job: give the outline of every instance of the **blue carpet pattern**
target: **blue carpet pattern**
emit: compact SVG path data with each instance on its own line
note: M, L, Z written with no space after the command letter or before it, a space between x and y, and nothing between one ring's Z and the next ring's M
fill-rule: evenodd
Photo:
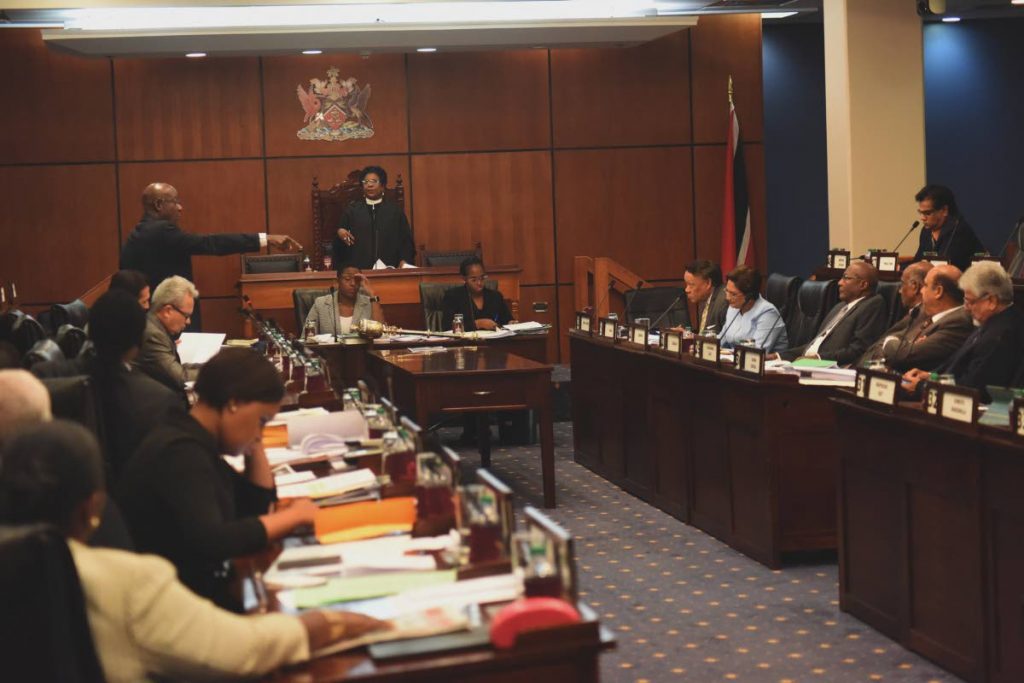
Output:
M744 681L781 683L811 681L834 683L883 681L888 682L943 683L960 680L839 610L835 559L796 565L774 572L710 537L637 499L572 461L572 423L555 423L557 509L547 513L575 536L582 599L598 612L604 625L615 633L618 647L602 656L601 673L603 683L633 683L675 681ZM539 447L495 447L492 456L492 472L514 489L517 510L527 503L542 508ZM470 471L479 465L479 456L472 448L458 448ZM458 431L444 430L441 437L453 443Z

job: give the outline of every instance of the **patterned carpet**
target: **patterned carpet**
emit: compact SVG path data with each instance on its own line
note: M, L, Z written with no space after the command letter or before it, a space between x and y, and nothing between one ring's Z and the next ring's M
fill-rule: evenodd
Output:
M634 498L572 461L572 423L555 423L557 509L548 513L576 537L582 598L600 614L602 622L617 634L617 649L602 655L601 672L603 683L630 683L672 681L841 682L853 681L932 682L960 680L838 610L837 567L833 556L773 571L749 559L711 537ZM492 454L492 471L515 490L517 509L528 503L541 508L539 447L497 448ZM471 449L458 449L471 470L479 465L479 455ZM453 441L458 431L443 430L445 441Z

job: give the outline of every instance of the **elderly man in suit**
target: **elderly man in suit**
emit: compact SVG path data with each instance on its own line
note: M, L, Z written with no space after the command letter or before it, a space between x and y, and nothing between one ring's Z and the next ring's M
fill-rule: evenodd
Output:
M932 370L943 362L957 350L973 330L971 318L962 305L963 295L957 284L962 274L956 266L944 265L932 268L927 262L919 262L904 270L904 279L918 266L925 264L923 282L919 291L920 304L914 308L883 335L862 358L862 362L869 360L883 360L887 367L901 373L913 368Z
M186 374L176 348L176 341L191 320L199 294L194 284L181 276L172 276L159 284L153 293L141 347L134 364L151 377L179 393L183 393Z
M790 348L780 354L784 359L791 360L804 356L836 361L840 365L848 365L857 361L865 352L870 344L882 334L886 320L886 306L882 297L876 293L878 277L876 269L866 261L854 260L846 269L839 282L839 301L823 321L815 337L806 345Z
M1000 264L992 261L980 261L971 266L960 278L959 286L964 296L964 307L974 320L976 328L953 355L935 370L940 373L954 375L957 384L981 390L987 401L986 386L1006 386L1013 382L1021 363L1021 351L1024 346L1024 315L1013 303L1014 296L1012 280ZM929 371L915 367L903 375L904 388L915 391L919 383L929 377Z
M689 302L696 307L696 326L695 333L702 334L709 332L721 333L729 307L723 282L721 270L718 264L708 260L699 259L691 262L686 266L684 273L685 291Z

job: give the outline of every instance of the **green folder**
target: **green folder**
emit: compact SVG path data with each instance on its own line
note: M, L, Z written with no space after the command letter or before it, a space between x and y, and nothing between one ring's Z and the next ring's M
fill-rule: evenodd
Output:
M801 358L792 362L793 367L797 368L818 369L823 369L836 367L838 366L837 362L833 360L829 360L809 358Z
M456 570L443 570L422 572L387 572L349 578L341 577L330 579L323 585L295 590L296 608L303 609L339 603L387 596L411 589L454 582L456 578Z

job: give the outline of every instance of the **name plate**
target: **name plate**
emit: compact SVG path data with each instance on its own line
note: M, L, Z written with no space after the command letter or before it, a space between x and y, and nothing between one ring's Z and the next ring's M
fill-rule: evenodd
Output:
M592 334L593 330L593 320L592 316L584 312L576 312L576 319L575 330L588 334Z
M677 355L681 355L683 346L682 341L682 334L679 332L663 329L660 334L659 341L659 348L666 352Z
M759 348L741 345L737 345L734 349L736 368L738 371L760 377L764 376L765 351Z
M940 385L936 383L930 382L924 384L923 393L923 402L926 413L933 415L938 415L939 407L939 403Z
M868 400L883 404L892 407L895 403L897 384L896 378L889 378L877 375L868 377L867 394Z
M833 249L828 252L827 259L827 266L832 269L843 270L850 264L850 251L843 249Z
M603 338L616 339L617 321L613 319L601 318L599 322L599 335Z
M696 357L703 361L711 363L718 364L720 359L720 346L718 338L712 337L698 337L696 341L697 345Z
M648 328L644 325L630 324L628 327L628 340L634 344L642 346L646 348L648 344L649 334Z
M876 252L872 255L871 259L877 270L881 272L896 272L899 268L899 262L898 253L894 252Z
M1010 423L1012 431L1019 437L1024 438L1024 398L1015 398L1011 404L1010 417Z
M973 424L977 421L978 413L979 394L976 390L963 387L958 387L951 385L944 385L939 396L939 415L947 419L968 424Z

